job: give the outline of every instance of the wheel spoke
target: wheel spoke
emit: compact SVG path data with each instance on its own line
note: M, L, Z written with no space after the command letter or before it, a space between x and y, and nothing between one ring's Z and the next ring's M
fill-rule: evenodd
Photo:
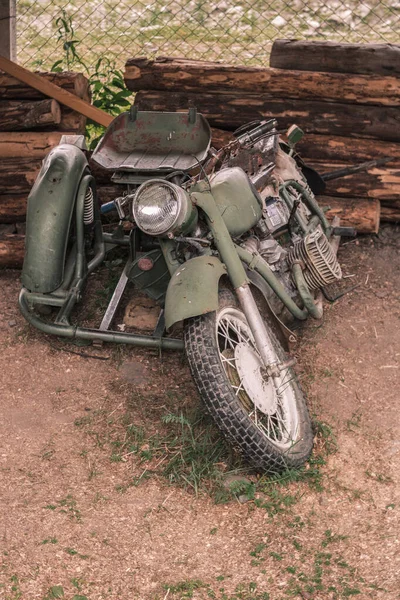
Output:
M230 366L236 370L236 363L235 358L228 358L221 354L220 356L223 363L228 363L229 365Z
M236 342L232 340L229 334L228 325L221 321L219 324L219 328L222 329L222 334L220 333L225 340L225 346L224 350L228 349L227 348L227 342L233 350L235 348Z
M252 377L245 376L242 363L237 361L243 360L243 345L249 346L248 352L256 353L260 360L260 356L249 327L242 314L236 309L227 309L221 314L216 327L221 362L233 391L249 417L266 438L277 444L286 446L292 438L292 431L294 424L291 415L291 406L293 399L292 383L295 377L292 371L288 368L283 371L278 378L272 379L270 383L266 380L264 384L264 399L260 392L260 382L254 381L254 391ZM259 406L262 401L262 408L258 408L255 404L256 399ZM261 377L258 373L254 372L254 378ZM271 348L275 349L271 342Z

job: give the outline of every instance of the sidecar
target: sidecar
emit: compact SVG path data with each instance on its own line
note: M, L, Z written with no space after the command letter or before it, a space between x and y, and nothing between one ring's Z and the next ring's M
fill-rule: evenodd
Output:
M141 233L134 227L128 231L123 228L124 204L140 184L151 178L169 179L193 169L204 161L209 150L211 139L210 127L205 119L192 108L186 113L139 112L134 106L130 111L119 115L110 125L95 151L92 158L99 166L113 172L112 181L125 186L126 194L101 208L97 196L95 180L90 170L82 136L67 136L46 157L28 199L25 259L22 274L22 287L19 298L21 312L30 323L45 333L93 342L112 342L160 348L182 349L182 340L164 336L165 324L162 306L171 273L157 244L144 251L137 240ZM104 260L108 252L118 246L126 253L126 261L119 280L99 327L91 329L74 325L73 310L82 297L90 275ZM161 304L160 316L153 335L143 335L111 330L110 327L128 281L133 281L136 287L143 290ZM121 220L111 233L103 230L101 214L111 208L118 211Z

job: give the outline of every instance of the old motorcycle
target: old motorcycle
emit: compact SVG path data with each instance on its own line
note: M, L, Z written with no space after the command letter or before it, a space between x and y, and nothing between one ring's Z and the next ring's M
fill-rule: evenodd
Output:
M273 473L305 464L313 446L313 434L305 399L294 370L296 360L287 353L293 336L291 322L322 317L321 289L342 277L336 255L341 229L327 221L295 159L294 145L300 131L295 128L288 132L288 143L280 143L275 120L251 123L237 131L235 139L217 152L210 147L211 135L207 120L192 107L188 113L141 112L135 107L114 119L94 152L92 160L113 173L112 181L125 187L125 193L100 208L96 194L96 185L84 152L81 137L67 138L47 155L28 200L26 249L19 302L23 316L40 331L71 339L119 343L185 351L199 393L223 434L242 452L256 469ZM100 326L92 329L74 324L72 311L82 296L90 274L102 263L108 251L118 246L126 250L126 263ZM109 330L127 281L158 302L162 310L153 335ZM100 213L116 210L120 219L113 232L104 232ZM178 323L183 323L183 338L171 335ZM128 221L133 224L128 232L122 225Z

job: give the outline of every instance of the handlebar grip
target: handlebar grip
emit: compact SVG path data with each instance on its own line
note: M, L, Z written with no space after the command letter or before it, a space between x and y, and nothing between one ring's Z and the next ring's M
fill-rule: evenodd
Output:
M115 210L116 210L116 206L114 201L111 201L101 205L100 210L101 214L106 214Z

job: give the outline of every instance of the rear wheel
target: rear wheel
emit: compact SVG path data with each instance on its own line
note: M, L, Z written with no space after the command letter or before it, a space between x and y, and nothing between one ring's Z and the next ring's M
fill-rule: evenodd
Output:
M283 368L279 377L267 377L245 314L240 310L232 293L224 289L220 294L219 307L217 311L189 319L185 323L185 346L192 375L202 398L223 434L241 451L255 468L272 473L303 465L311 453L313 438L310 420L304 397L292 367ZM269 327L271 349L280 365L289 358Z

